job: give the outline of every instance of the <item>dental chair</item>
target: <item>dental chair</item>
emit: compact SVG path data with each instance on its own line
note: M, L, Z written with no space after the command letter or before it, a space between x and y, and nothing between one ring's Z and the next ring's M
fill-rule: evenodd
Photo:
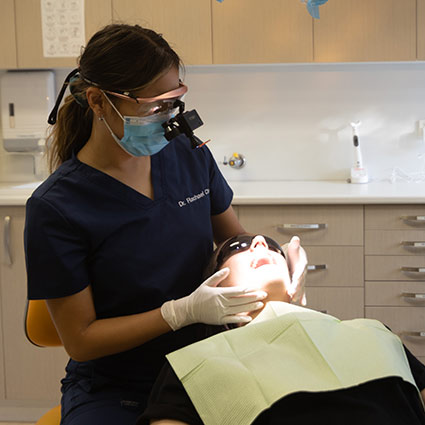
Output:
M25 332L27 337L30 342L37 346L42 347L62 346L63 345L56 330L47 307L45 300L28 300L25 317ZM59 425L61 420L61 406L59 405L50 410L39 419L36 423L36 425Z

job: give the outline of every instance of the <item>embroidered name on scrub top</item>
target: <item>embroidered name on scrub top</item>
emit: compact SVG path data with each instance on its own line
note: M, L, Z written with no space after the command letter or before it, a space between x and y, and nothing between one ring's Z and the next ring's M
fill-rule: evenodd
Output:
M384 377L397 376L417 387L413 378L403 346L399 338L378 321L369 319L360 319L341 321L332 316L290 304L279 302L269 302L259 316L248 325L216 335L167 355L169 361L192 401L205 425L248 425L262 412L284 396L300 391L319 392L346 388Z
M179 200L178 203L179 206L182 207L186 206L191 203L195 202L204 197L208 195L210 191L209 188L207 188L205 189L199 193L192 196L186 197L185 200Z

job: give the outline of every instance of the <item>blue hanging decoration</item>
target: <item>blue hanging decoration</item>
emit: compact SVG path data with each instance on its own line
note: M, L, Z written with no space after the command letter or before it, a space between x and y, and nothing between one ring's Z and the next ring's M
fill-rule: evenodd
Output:
M319 9L320 8L318 7L324 4L329 0L300 0L304 3L306 3L307 9L311 16L315 19L320 19Z
M221 3L225 0L216 0L220 3Z

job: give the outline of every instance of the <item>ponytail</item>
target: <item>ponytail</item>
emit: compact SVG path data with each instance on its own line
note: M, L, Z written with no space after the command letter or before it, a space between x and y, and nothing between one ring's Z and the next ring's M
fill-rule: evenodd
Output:
M91 133L92 128L93 112L89 107L84 108L78 104L75 98L71 94L65 98L64 103L59 110L57 122L52 128L47 140L47 159L50 172L56 170L62 163L71 158L73 153L77 153L82 148L89 138Z

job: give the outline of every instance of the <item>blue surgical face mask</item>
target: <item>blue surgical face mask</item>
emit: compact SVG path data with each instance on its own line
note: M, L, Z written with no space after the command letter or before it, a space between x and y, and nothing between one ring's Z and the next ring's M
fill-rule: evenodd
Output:
M164 129L161 125L173 117L175 110L144 117L132 116L122 116L106 95L106 97L112 106L124 122L124 136L120 139L116 136L104 118L102 119L114 139L122 149L131 155L137 157L154 155L164 148L169 143L164 134Z

